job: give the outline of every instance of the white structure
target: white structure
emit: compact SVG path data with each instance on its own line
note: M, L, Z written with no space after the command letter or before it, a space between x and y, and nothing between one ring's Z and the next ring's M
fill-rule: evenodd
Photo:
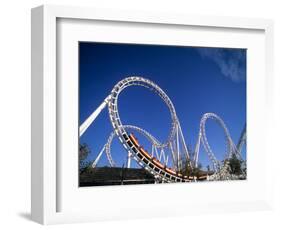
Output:
M227 150L226 159L230 159L234 153L238 159L242 160L240 152L246 141L246 127L243 131L237 148L232 140L229 132L223 120L217 115L213 113L208 113L204 114L200 122L199 133L194 155L192 160L186 145L184 136L173 104L168 96L160 87L150 80L136 76L123 79L114 86L110 94L101 104L86 120L80 127L80 135L81 137L104 108L108 107L109 116L113 127L113 131L92 165L94 168L105 151L110 166L114 167L116 165L112 157L110 148L113 138L117 137L127 152L127 167L130 167L131 158L161 181L171 182L180 181L189 181L189 178L185 178L179 172L183 166L182 160L188 160L192 167L197 167L198 163L200 144L203 144L204 149L212 163L216 178L220 176L226 170L226 166L222 165L216 158L207 140L205 129L205 124L208 119L214 119L223 129L225 134ZM118 109L118 95L129 86L135 86L144 87L153 91L162 99L169 109L171 117L171 127L167 139L162 143L149 133L142 128L131 125L124 125L121 120ZM144 152L136 141L132 138L130 131L134 131L144 136L151 144L151 152L149 155ZM169 163L169 157L173 160Z

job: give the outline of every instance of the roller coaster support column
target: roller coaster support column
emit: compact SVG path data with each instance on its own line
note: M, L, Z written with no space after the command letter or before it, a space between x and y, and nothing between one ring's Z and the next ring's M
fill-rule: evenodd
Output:
M242 132L240 137L236 148L237 148L238 154L242 155L241 154L241 153L243 145L244 144L246 143L246 124L245 124Z
M106 97L106 98L96 110L86 119L80 127L79 130L80 136L80 138L83 134L93 122L100 113L107 105L110 98L110 95Z
M132 156L131 152L128 152L127 163L127 168L130 168L131 162L131 154Z
M104 146L96 158L92 165L92 168L95 168L99 161L101 157L104 152L106 145L104 145Z
M200 145L201 137L201 131L199 131L198 139L196 143L194 154L194 161L193 159L194 163L194 167L197 167L198 165L198 158Z
M185 154L186 159L190 159L190 156L186 145L185 140L181 127L180 123L177 119L177 124L178 128L182 143Z
M176 149L177 153L176 151L177 155L177 158L176 156L177 160L177 170L178 172L181 168L180 159L181 161L180 156L180 152L179 139L179 135L178 131L179 133L178 127L177 125L176 138L176 143L177 147Z

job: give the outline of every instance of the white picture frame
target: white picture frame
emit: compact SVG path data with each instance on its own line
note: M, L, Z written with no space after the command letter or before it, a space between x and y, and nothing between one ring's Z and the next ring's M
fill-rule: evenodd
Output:
M272 120L272 113L274 105L273 88L274 81L273 74L273 25L272 20L223 17L195 16L137 12L117 11L75 7L55 6L46 5L32 9L32 184L32 200L31 211L33 220L42 224L50 224L113 219L136 218L152 216L158 217L199 213L224 212L268 209L272 207L272 195L273 173L271 167L272 155L270 151L271 131L273 127ZM247 126L253 130L254 124L264 118L264 122L261 126L262 134L250 135L250 144L263 138L266 140L262 149L251 147L253 151L257 152L257 156L253 156L252 161L260 164L263 158L265 162L264 167L264 176L260 185L264 188L249 200L251 192L250 186L258 186L257 180L253 176L248 184L233 184L225 186L221 183L193 185L189 192L195 202L183 201L183 205L190 205L192 212L180 206L179 200L168 200L166 204L156 202L152 204L153 209L160 211L147 210L143 207L132 207L130 199L125 199L118 203L109 199L109 203L102 207L102 202L96 203L96 207L88 200L90 208L81 211L87 201L72 196L82 191L61 192L59 188L64 184L58 175L61 170L57 153L60 139L57 134L58 128L59 104L57 100L61 90L58 83L58 32L60 20L67 20L71 22L84 21L101 21L109 25L116 26L114 22L130 23L131 28L134 24L143 25L152 25L158 27L181 28L182 31L187 27L198 28L202 30L215 29L228 31L237 30L247 34L255 31L261 35L258 42L264 46L259 60L261 69L256 74L260 76L253 86L253 80L249 82L250 93L247 97L251 116L246 118L253 121ZM88 198L92 194L98 194L100 200L107 197L111 197L113 193L122 196L132 197L145 193L149 190L156 194L163 186L155 188L148 186L122 186L103 188L98 188L94 190L82 190L83 194ZM166 185L163 194L179 194L184 198L186 185ZM234 199L224 195L215 196L217 189L224 191L235 191L239 195ZM210 189L208 194L213 197L213 201L207 197L200 202L198 198L203 196L206 188ZM243 197L238 191L240 189L249 189L249 194ZM253 111L262 111L258 117L252 118ZM263 103L256 103L252 106L255 97L259 97ZM63 199L67 204L62 210L60 204ZM234 36L237 46L243 42ZM81 25L77 23L78 32ZM121 42L124 37L117 38ZM69 169L73 168L77 165L72 165ZM116 208L115 205L123 205ZM265 155L261 158L265 150ZM74 157L72 162L76 162Z

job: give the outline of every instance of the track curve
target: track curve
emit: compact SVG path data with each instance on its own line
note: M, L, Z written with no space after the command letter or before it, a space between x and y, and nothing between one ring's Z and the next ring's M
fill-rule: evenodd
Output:
M147 79L140 77L135 76L126 78L118 82L112 89L110 98L108 102L108 109L111 122L114 130L120 141L124 147L127 151L131 152L133 157L141 167L143 167L147 170L153 175L160 180L168 182L185 182L190 180L183 177L178 173L170 169L165 166L162 168L156 163L152 160L142 151L133 139L130 134L128 134L121 121L118 110L118 97L121 92L128 87L133 86L139 86L144 87L153 91L159 96L160 96L168 107L171 115L171 128L167 140L163 143L159 143L159 147L165 147L169 145L175 135L176 131L176 126L177 118L175 109L173 104L170 99L167 95L158 85L151 81Z
M209 144L206 134L206 130L205 125L206 127L206 120L211 119L218 123L222 128L224 132L226 143L227 150L226 153L227 153L225 159L227 159L231 158L232 154L234 154L240 159L241 157L237 150L235 145L234 144L230 135L230 133L225 124L223 120L217 115L213 113L205 113L202 117L200 123L200 128L198 141L197 146L197 150L196 163L197 165L200 143L202 142L204 148L210 160L212 161L214 169L216 172L220 170L220 163L217 159L214 153Z
M131 125L125 125L123 126L125 130L131 130L136 131L141 134L155 146L159 146L160 144L160 142L153 136L150 133L143 129L139 127ZM118 135L113 131L110 135L106 144L105 150L107 158L109 162L111 167L115 167L116 165L116 164L112 157L111 152L111 145L114 138L115 137Z
M143 77L133 76L124 79L118 82L113 88L110 94L102 103L86 120L80 127L80 137L92 123L103 109L107 106L111 123L113 127L113 131L110 135L107 142L98 156L96 160L97 162L105 149L108 160L111 166L115 166L116 165L111 155L110 148L113 139L116 135L119 140L128 153L134 158L139 165L147 170L160 181L171 182L188 182L190 178L182 175L175 170L181 170L179 162L181 161L180 154L185 153L187 159L190 159L183 134L173 103L165 92L156 84L152 81L144 78ZM131 86L139 86L151 90L163 100L169 110L171 118L171 125L167 139L162 143L149 133L143 129L132 125L123 125L118 110L118 98L120 93L128 87ZM200 121L199 133L191 166L197 166L199 155L200 144L202 144L206 152L214 167L215 174L219 174L220 171L225 171L226 167L217 159L208 141L206 133L206 123L208 119L211 119L218 123L223 129L226 141L226 146L227 150L225 159L230 159L234 153L240 160L243 160L240 153L243 145L246 144L246 125L242 133L237 146L233 142L231 138L230 133L222 119L217 115L213 113L205 113L202 117ZM134 130L146 137L153 145L152 147L159 148L164 151L164 148L170 149L171 151L175 169L168 168L167 165L161 163L161 154L159 160L153 157L154 148L152 150L152 155L142 148L133 134L127 131ZM183 150L183 152L180 152L180 144ZM168 165L167 161L164 162Z

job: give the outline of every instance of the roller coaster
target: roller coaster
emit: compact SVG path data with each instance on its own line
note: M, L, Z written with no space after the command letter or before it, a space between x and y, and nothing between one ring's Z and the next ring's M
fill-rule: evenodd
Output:
M149 79L137 76L132 76L119 81L113 88L111 92L94 112L83 122L79 128L80 138L100 114L107 106L109 116L113 129L107 141L94 161L91 167L96 167L101 157L105 154L111 167L117 166L111 154L111 145L114 138L118 138L127 153L127 167L130 167L131 159L135 160L139 166L145 169L154 176L155 180L159 182L188 182L200 179L193 176L186 176L181 173L182 169L187 161L191 168L198 167L200 147L202 145L212 165L214 173L207 179L212 180L223 180L230 179L228 160L234 156L241 161L245 163L241 155L242 148L246 143L246 124L243 130L237 145L235 145L223 120L217 115L213 113L205 113L201 118L198 137L193 153L191 153L186 144L182 129L173 104L168 96L159 86ZM133 125L123 124L120 117L118 109L118 99L121 92L131 86L143 87L152 91L162 99L169 110L171 121L170 129L167 137L165 141L161 142L147 131L139 127ZM216 157L208 141L206 133L206 123L209 119L214 120L223 129L226 142L226 153L223 161L219 161ZM151 151L147 151L139 142L135 133L147 139L151 146Z

